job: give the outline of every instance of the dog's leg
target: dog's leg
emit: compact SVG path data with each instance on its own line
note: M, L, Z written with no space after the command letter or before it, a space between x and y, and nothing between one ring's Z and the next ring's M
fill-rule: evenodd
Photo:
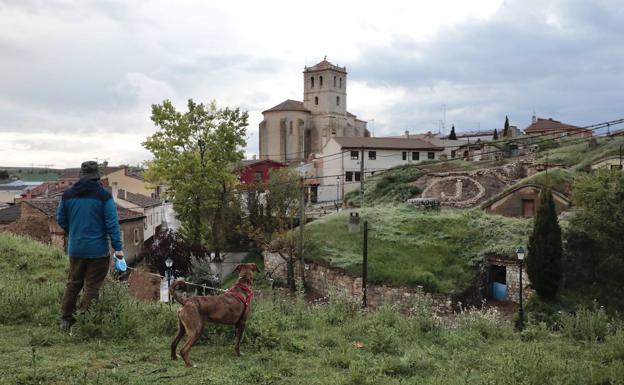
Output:
M177 359L176 349L178 344L181 339L185 334L185 328L183 324L179 319L178 322L178 331L171 344L171 357L172 361Z
M201 328L198 330L188 330L188 327L186 331L187 333L187 340L181 349L180 354L185 363L185 367L192 367L191 363L189 359L189 352L191 348L199 338L201 334Z
M235 350L236 354L240 357L241 356L240 349L240 342L245 328L245 324L242 322L236 325Z
M203 322L199 313L197 306L190 306L186 305L179 313L179 320L183 325L187 336L187 340L181 349L180 354L185 363L186 367L191 367L191 363L189 359L189 351L191 348L200 337L203 326Z

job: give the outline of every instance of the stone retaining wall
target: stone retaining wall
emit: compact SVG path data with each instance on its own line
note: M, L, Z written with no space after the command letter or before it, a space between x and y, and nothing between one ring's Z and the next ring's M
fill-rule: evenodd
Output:
M450 296L442 294L428 294L421 288L415 288L403 286L378 285L368 283L367 288L367 301L370 307L377 307L383 304L394 304L405 310L410 309L417 300L428 297L431 301L433 309L437 314L445 314L453 312L453 304ZM334 291L345 295L351 299L362 300L362 277L354 277L347 274L342 270L335 268L330 268L321 264L309 262L306 265L305 277L307 286L323 295L327 295ZM286 280L286 263L279 255L272 253L265 253L264 260L265 271L270 272L273 278ZM298 272L298 263L295 267L295 272Z

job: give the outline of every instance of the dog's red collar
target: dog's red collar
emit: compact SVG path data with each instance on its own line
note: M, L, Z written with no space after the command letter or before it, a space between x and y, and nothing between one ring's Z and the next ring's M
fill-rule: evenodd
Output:
M253 292L250 288L246 286L241 283L237 283L231 288L227 290L225 294L228 294L233 296L240 300L245 306L245 309L253 299ZM246 298L239 292L235 290L232 289L237 288L238 288L242 290L246 294Z

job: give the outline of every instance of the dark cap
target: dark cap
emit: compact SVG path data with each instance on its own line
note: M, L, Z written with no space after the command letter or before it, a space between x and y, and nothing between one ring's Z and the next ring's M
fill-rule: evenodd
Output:
M80 178L83 179L99 179L100 177L98 166L98 163L95 161L86 161L81 164Z

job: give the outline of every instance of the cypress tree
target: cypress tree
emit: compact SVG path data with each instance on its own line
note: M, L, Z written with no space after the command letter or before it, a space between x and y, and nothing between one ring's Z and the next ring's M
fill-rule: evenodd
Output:
M497 129L495 129L493 135L493 140L498 140L498 136Z
M506 137L510 136L509 127L509 120L507 115L505 121L504 125L503 136L504 137Z
M456 137L455 128L453 124L452 127L452 128L448 138L450 140L457 140L457 135Z
M549 188L544 187L541 192L539 198L540 202L534 220L533 232L529 239L527 262L527 270L532 286L540 297L544 299L553 299L558 291L562 275L562 268L561 264L562 250L561 230L558 221L552 194Z

